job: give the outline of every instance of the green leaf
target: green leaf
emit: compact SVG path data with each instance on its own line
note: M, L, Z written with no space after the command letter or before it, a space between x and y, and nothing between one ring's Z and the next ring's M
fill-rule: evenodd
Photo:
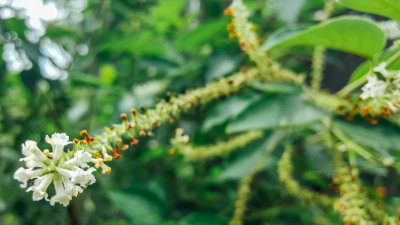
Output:
M369 73L371 71L372 67L372 63L370 61L366 61L359 66L357 68L352 74L349 80L349 83L351 83L363 77Z
M70 76L71 83L74 85L94 86L101 86L102 82L101 81L97 76L89 74L75 74Z
M386 43L386 38L384 33L374 22L360 17L350 16L337 17L339 18L332 19L320 24L306 28L302 27L296 28L281 29L275 33L264 43L263 48L268 50L280 47L299 46L299 45L312 46L323 46L327 48L340 50L356 54L373 59L379 56Z
M392 124L382 121L380 126L373 125L353 122L351 123L337 120L333 122L332 126L341 130L349 139L354 141L358 143L359 145L371 148L385 156L389 155L388 150L400 150L400 129Z
M369 73L371 71L372 67L372 62L368 61L367 61L363 63L352 73L352 74L350 78L349 83L351 83L358 79L363 77ZM387 60L393 56L394 55L399 53L400 52L400 48L394 48L396 49L391 49L383 54L380 58L378 62L383 62ZM398 58L390 64L387 68L387 69L394 70L400 70L400 58Z
M130 218L133 224L144 225L160 224L162 220L163 214L163 208L161 204L153 198L148 195L141 193L129 192L118 190L112 190L114 191L109 191L108 196L112 202L122 210L126 216Z
M103 65L100 69L100 74L101 80L103 85L107 85L108 86L112 85L116 77L117 72L114 66L110 64L105 64L107 65Z
M183 218L182 221L183 222L186 224L191 225L223 225L227 224L227 222L217 217L215 213L199 212L193 212Z
M104 44L100 48L101 51L112 52L116 51L117 52L126 52L130 53L134 55L155 55L157 56L164 55L166 51L165 47L161 44L156 42L154 33L148 31L144 31L135 35L132 37Z
M253 170L255 165L259 160L262 155L265 151L268 146L272 146L273 147L277 145L282 138L284 134L283 132L277 132L272 134L268 139L260 144L254 145L249 147L233 161L228 163L221 171L218 176L216 180L237 180L249 174ZM272 156L270 156L264 166L267 167L271 166L276 159Z
M227 132L231 133L255 129L270 129L280 127L288 127L305 125L312 122L319 120L324 117L329 115L328 113L314 106L303 101L299 94L282 94L278 95L267 95L260 100L254 103L250 106L234 120L227 125Z
M225 32L225 28L228 20L222 19L221 20L217 20L202 24L193 30L185 34L179 38L178 39L176 43L177 47L181 50L198 50L205 44L206 44L215 39L217 34L224 34Z
M400 1L396 0L340 0L338 1L346 7L359 11L364 12L375 14L387 17L398 20L400 20Z
M157 30L162 33L166 32L170 25L175 25L179 26L180 24L180 18L179 16L185 4L185 0L170 0L166 1L164 0L160 0L153 12L153 17L154 17L156 21L155 25Z
M234 56L227 54L217 54L219 55L214 55L210 57L207 63L207 69L205 75L208 81L212 80L213 79L220 78L228 74L232 73L237 69L239 62L240 58L238 56Z
M169 222L165 222L160 225L190 225L188 224L183 222L171 221L167 221Z
M208 114L206 119L203 124L202 129L203 131L207 131L216 126L222 124L230 119L235 117L244 110L252 103L260 99L260 96L252 94L254 95L234 96L219 104L212 108Z

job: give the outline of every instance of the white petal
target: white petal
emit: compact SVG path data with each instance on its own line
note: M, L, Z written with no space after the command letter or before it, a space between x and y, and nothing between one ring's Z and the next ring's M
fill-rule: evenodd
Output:
M367 78L368 82L362 88L363 93L359 96L364 100L365 100L369 98L377 98L382 97L385 93L387 87L387 83L383 81L378 79L377 76L373 76L375 75L371 76L368 76Z
M389 76L389 73L386 68L387 66L386 62L384 62L380 63L376 68L375 66L373 69L374 72L378 72L382 74L382 75L386 77Z
M28 140L23 144L22 145L22 153L26 156L28 157L32 155L36 156L38 160L42 161L46 161L48 159L43 153L37 146L37 143L34 141Z
M103 159L102 158L98 158L96 159L92 159L92 161L91 162L95 164L95 168L100 168L100 167L103 163Z
M112 161L113 159L113 157L108 154L106 148L104 147L102 147L102 154L105 162L106 161Z
M45 164L34 155L29 155L31 156L25 157L20 159L20 161L25 161L25 163L28 168L33 168L31 169L38 167L45 167Z
M64 147L72 142L69 142L69 137L64 133L54 133L51 138L48 136L46 136L46 141L50 144L52 145L53 151L53 158L56 160L58 160L62 155Z
M73 171L68 169L62 168L56 168L57 172L59 172L62 176L70 179L75 176L77 176L78 172L77 171Z
M76 166L87 167L87 164L85 164L92 161L92 159L91 154L88 152L82 151L84 150L78 150L80 151L75 151L74 156L72 159L68 160L65 164L71 166ZM81 166L82 165L84 166Z
M63 177L63 182L65 189L66 192L73 197L77 197L78 194L83 192L83 189L81 187L74 184L67 178Z
M56 191L56 195L51 198L50 201L50 203L53 207L55 203L58 202L64 206L65 207L68 205L72 197L69 195L67 193L64 188L63 183L61 180L56 180L55 179L54 184Z
M33 199L34 201L38 201L44 198L47 199L48 196L47 191L46 193L48 187L51 183L53 179L54 175L52 174L47 174L47 175L40 177L37 179L36 180L34 186L33 186L28 190L32 190L33 192Z
M27 182L28 180L36 177L42 174L43 173L43 169L34 170L30 169L26 169L22 167L18 169L17 170L14 174L14 179L18 180L19 181L23 183L20 185L22 188L26 188L27 186Z

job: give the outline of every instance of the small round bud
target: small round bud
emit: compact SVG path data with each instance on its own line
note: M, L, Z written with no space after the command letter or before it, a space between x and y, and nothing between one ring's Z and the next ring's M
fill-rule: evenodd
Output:
M137 112L136 109L131 109L131 111L130 111L133 116L136 116Z
M120 116L122 120L123 119L125 122L127 119L127 115L124 113L123 112Z

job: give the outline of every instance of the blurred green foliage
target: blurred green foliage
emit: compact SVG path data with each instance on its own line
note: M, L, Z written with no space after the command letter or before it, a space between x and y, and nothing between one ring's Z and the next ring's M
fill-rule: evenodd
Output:
M322 145L308 143L304 137L321 128L314 121L329 114L301 101L296 87L284 84L256 84L235 96L213 102L206 107L196 107L175 123L162 125L150 140L141 141L138 147L125 151L122 158L112 163L112 174L95 176L98 181L73 201L68 209L58 205L54 207L43 201L33 203L31 195L18 187L18 182L12 179L13 173L19 166L21 143L28 139L39 141L39 146L44 146L44 135L64 131L73 138L78 137L81 130L86 129L93 133L101 132L103 127L118 121L120 113L136 108L153 106L159 98L168 99L168 93L181 93L236 71L249 63L236 41L228 38L226 30L228 19L223 17L223 11L231 2L223 0L101 0L73 1L86 3L82 11L75 12L74 4L67 1L52 0L69 14L60 21L56 20L44 22L46 29L34 42L27 33L36 31L29 24L21 9L1 5L0 10L10 9L15 15L0 20L0 50L4 58L0 62L0 181L0 224L8 225L21 224L72 224L121 225L125 224L200 225L220 225L229 223L237 196L238 182L256 161L266 143L261 139L223 159L187 163L180 156L168 155L170 134L176 127L183 127L197 145L209 144L228 137L226 132L235 132L258 128L269 129L284 125L300 127L300 131L290 137L299 145L294 160L296 176L303 174L301 182L317 191L328 192L333 171L329 165L330 159ZM277 152L270 157L263 172L257 175L251 192L245 224L339 224L340 218L313 205L304 205L291 196L280 185L276 172ZM323 7L323 0L255 0L246 2L253 13L251 18L259 27L259 32L264 38L284 25L312 24L315 11ZM376 154L398 157L400 131L389 122L385 128L372 128L362 123L348 124L337 118L335 125L360 144L380 151ZM361 59L336 51L327 51L328 76L333 76L339 71L346 75L331 83L325 83L325 88L334 90L345 81ZM308 72L311 59L311 48L305 47L271 52L274 58L279 58L283 65L297 72ZM394 171L366 163L361 165L368 186L386 185L389 195L396 195L400 179L389 179ZM6 54L11 45L20 56L25 54L31 64L18 71L11 70ZM57 59L43 49L48 39L70 57L67 67L57 65ZM49 77L43 69L43 59L48 59L61 70L68 73L67 77ZM400 198L391 198L393 208L400 203ZM355 61L344 60L343 56L350 57Z

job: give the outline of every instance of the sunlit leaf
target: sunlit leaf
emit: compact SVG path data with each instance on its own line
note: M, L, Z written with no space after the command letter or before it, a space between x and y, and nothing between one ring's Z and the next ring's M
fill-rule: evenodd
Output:
M307 27L281 29L269 37L262 47L267 50L268 50L280 47L299 46L299 45L312 46L323 46L329 48L345 51L369 58L375 58L379 56L385 44L386 40L384 32L372 21L360 17L350 16L344 16L329 20L318 25Z
M340 0L338 1L346 7L359 11L380 15L398 20L400 20L400 1L396 0Z

